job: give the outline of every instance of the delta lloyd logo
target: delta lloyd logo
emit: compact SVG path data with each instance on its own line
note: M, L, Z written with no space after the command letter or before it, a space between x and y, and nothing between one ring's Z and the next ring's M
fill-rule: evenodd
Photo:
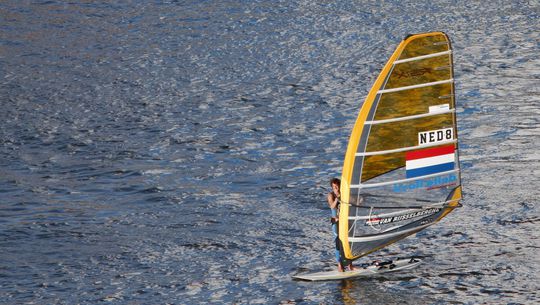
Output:
M450 175L436 177L428 179L418 180L406 183L398 183L393 185L393 192L400 193L409 191L413 191L419 189L425 189L429 190L439 188L456 185L457 181L457 177L456 174L448 174Z

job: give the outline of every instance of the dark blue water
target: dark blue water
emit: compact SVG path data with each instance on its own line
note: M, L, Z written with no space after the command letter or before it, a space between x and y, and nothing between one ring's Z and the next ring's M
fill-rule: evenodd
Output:
M417 2L293 1L127 1L120 4L50 1L3 1L0 5L0 300L4 304L92 304L104 302L135 304L446 304L534 304L540 302L540 236L539 232L540 142L540 5L538 1L488 2L451 1ZM332 241L324 195L330 177L339 176L349 134L362 100L393 49L409 33L444 30L453 40L464 197L463 206L437 225L369 257L423 256L424 264L414 270L381 277L341 282L309 283L292 281L291 274L334 267Z

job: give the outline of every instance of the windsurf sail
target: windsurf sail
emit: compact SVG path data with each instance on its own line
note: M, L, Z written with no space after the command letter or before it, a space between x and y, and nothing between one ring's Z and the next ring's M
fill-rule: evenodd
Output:
M399 45L382 70L361 107L350 137L344 161L341 184L341 201L339 219L339 236L346 259L354 260L411 235L435 223L461 204L461 183L458 152L452 52L450 40L446 34L441 32L408 35Z

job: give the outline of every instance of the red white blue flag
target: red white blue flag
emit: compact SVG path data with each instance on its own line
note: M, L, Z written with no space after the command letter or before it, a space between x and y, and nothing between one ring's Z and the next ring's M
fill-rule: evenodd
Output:
M406 154L406 177L411 178L433 174L453 170L455 166L455 149L454 145L449 145L432 148L430 148L408 152Z

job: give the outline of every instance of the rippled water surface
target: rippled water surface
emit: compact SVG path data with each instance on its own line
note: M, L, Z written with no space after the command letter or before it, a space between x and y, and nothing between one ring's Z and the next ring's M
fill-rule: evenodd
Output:
M540 34L539 1L436 1L423 4L412 1L124 1L118 5L87 1L3 1L0 5L0 283L0 303L91 304L106 302L136 304L279 304L534 304L540 302L540 245L538 200L540 193ZM414 270L385 276L340 282L311 283L292 281L292 274L334 267L332 241L324 195L330 177L339 176L349 133L363 99L394 47L409 33L444 30L453 41L464 196L463 206L438 224L368 258L417 255L425 262Z

